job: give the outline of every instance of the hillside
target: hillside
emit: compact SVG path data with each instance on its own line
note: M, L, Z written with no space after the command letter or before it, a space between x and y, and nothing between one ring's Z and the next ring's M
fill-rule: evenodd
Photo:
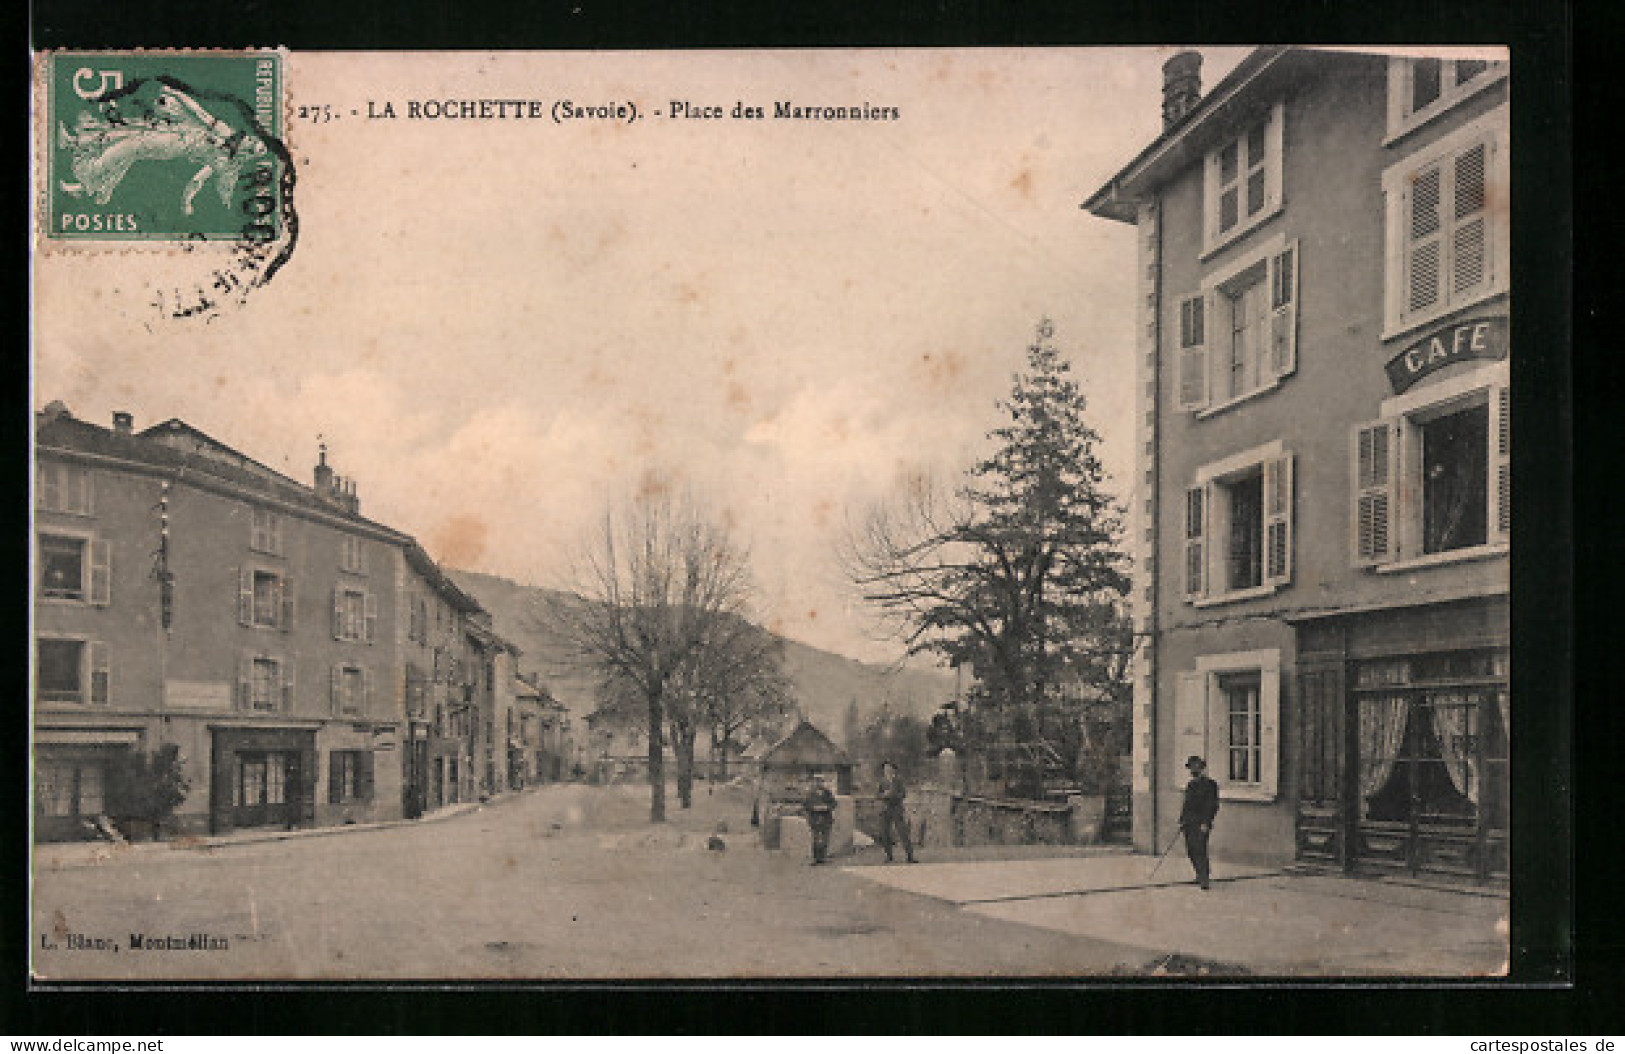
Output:
M804 715L839 741L845 712L854 699L865 720L883 707L925 718L952 696L955 681L950 673L909 668L897 670L851 659L783 637L785 645L785 671L792 681ZM522 649L520 669L540 673L547 688L576 715L583 716L594 707L592 680L587 676L558 664L559 646L533 625L526 613L549 594L549 590L522 585L494 575L449 569L448 574L491 613L495 631Z

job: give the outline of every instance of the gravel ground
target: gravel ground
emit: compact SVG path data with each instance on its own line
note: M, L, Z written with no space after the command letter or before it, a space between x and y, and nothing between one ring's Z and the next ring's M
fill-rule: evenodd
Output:
M682 811L670 796L668 824L649 825L646 787L555 785L527 792L450 819L381 830L198 850L125 851L93 866L37 869L34 886L33 966L45 979L527 979L1102 975L1146 966L1146 951L985 917L757 847L743 790L698 788L693 810ZM177 937L180 948L132 949L132 934ZM718 821L727 824L724 852L705 849ZM192 934L226 945L209 950L184 947ZM880 852L869 848L842 863L863 863Z

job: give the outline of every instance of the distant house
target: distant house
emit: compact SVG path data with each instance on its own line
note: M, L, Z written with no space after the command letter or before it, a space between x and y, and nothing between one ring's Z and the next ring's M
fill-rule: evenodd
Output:
M800 799L808 779L821 774L832 781L836 793L847 796L852 790L853 763L848 755L812 723L804 719L791 733L769 748L761 755L760 766L762 792L766 800Z

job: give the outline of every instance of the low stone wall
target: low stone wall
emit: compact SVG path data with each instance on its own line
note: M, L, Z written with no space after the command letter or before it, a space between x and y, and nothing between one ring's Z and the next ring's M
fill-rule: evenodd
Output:
M916 846L1049 845L1093 844L1100 840L1105 802L1099 797L1074 797L1063 803L957 794L933 786L911 788L904 810ZM856 800L856 827L877 842L881 841L881 803L877 798L867 797Z

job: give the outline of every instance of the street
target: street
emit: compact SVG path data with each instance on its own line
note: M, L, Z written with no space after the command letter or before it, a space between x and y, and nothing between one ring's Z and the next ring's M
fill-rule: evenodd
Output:
M689 812L669 800L669 823L649 825L647 787L562 784L527 791L457 815L394 826L205 848L44 846L36 850L33 963L41 979L502 979L1085 976L1116 974L1484 974L1497 972L1505 958L1505 900L1220 866L1212 893L1197 892L1171 862L1157 882L1148 881L1151 857L1040 846L924 851L920 866L884 865L872 846L824 867L758 846L743 788L698 786ZM725 851L705 848L720 822Z

